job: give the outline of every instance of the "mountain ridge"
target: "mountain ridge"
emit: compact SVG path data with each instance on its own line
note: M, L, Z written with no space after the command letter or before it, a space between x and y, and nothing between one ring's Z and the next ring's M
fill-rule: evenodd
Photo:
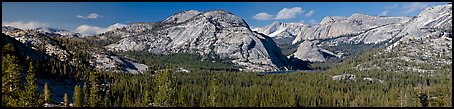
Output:
M452 16L452 11L449 10L452 4L444 4L442 5L438 5L424 9L418 15L413 17L399 16L376 16L356 13L346 17L342 16L326 16L318 25L303 27L303 30L299 32L295 39L291 43L292 45L301 44L301 42L319 40L316 45L313 45L314 49L334 48L340 44L353 44L378 45L383 44L386 46L391 45L389 48L399 43L393 43L400 40L405 40L409 37L409 33L413 33L417 36L425 36L415 34L425 34L420 30L427 31L452 31L451 23L452 19L448 16ZM304 57L295 57L304 60L311 60L324 61L324 58L313 58L303 56L303 54L313 54L306 50L295 50L293 56L302 56ZM333 49L337 51L329 51L332 52L338 52L341 54L350 54L352 53L343 53L338 49ZM320 51L311 51L314 52L320 52L315 54L321 54L313 57L323 57ZM275 25L274 21L273 23L261 28L264 28ZM423 25L433 25L433 27L426 27ZM425 28L433 28L429 30L422 30ZM298 47L302 49L306 47ZM344 55L340 57L348 56ZM435 29L439 28L439 30ZM440 29L445 28L447 29Z

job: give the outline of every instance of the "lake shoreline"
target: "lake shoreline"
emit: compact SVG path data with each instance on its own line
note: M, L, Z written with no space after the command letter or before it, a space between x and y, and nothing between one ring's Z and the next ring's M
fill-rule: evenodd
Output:
M274 74L285 74L299 72L316 72L320 71L320 72L324 70L287 70L283 71L274 71L260 72L255 73L259 76Z

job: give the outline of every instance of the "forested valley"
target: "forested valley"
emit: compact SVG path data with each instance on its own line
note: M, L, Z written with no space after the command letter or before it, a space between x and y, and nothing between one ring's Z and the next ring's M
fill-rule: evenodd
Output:
M379 54L385 48L377 48L334 65L325 71L317 72L301 72L284 74L258 75L254 72L237 72L235 66L228 62L220 59L206 59L190 54L179 54L163 56L137 52L136 53L126 52L118 53L137 59L150 66L149 71L143 74L134 74L99 71L91 67L85 62L80 62L79 66L72 66L66 63L53 59L54 61L35 59L23 52L24 49L33 50L10 40L8 36L2 35L2 58L2 107L40 107L51 104L64 107L371 107L437 107L452 106L452 65L438 66L426 64L427 69L434 69L436 73L432 75L406 71L388 70L399 64L413 64L402 62L394 62L396 65L385 65L390 68L363 70L357 70L355 66L361 63L384 63L386 58L398 54ZM49 78L73 81L74 89L64 96L62 103L53 101L53 87L48 87L48 83L38 84L41 78ZM75 49L84 45L80 39L54 39L66 44L65 49ZM333 75L356 74L354 79L333 79ZM82 50L73 57L81 58L90 58ZM186 68L191 72L182 72L177 68ZM375 81L362 78L367 78L375 78ZM43 87L42 91L37 87ZM43 51L33 51L39 53Z

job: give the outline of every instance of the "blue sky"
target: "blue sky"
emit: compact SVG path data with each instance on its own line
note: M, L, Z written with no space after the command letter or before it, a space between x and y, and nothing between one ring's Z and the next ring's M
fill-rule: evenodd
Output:
M349 16L355 13L359 13L371 15L402 16L415 16L424 8L440 4L445 4L448 2L60 2L53 2L49 3L43 2L13 2L15 3L2 2L2 25L10 25L24 28L45 27L61 28L72 31L81 32L99 29L99 31L92 31L91 33L101 32L106 30L110 27L121 26L130 22L155 22L160 21L170 16L175 13L186 10L197 10L202 12L221 9L226 10L244 19L252 27L259 27L267 25L275 21L288 22L303 22L307 24L316 24L326 16Z

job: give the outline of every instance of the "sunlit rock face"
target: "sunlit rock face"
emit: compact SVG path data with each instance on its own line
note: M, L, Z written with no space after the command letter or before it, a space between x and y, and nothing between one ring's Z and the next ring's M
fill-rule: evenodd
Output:
M273 40L268 36L252 31L244 20L226 11L219 10L204 12L199 12L194 10L190 10L175 14L161 22L153 23L147 23L147 27L142 26L142 30L138 32L130 34L120 34L126 37L115 43L108 45L105 48L111 51L145 51L157 54L186 53L196 53L207 57L218 56L221 58L231 59L233 63L241 67L241 70L252 71L267 71L284 69L288 63L286 58ZM128 26L126 29L134 29L137 24Z

